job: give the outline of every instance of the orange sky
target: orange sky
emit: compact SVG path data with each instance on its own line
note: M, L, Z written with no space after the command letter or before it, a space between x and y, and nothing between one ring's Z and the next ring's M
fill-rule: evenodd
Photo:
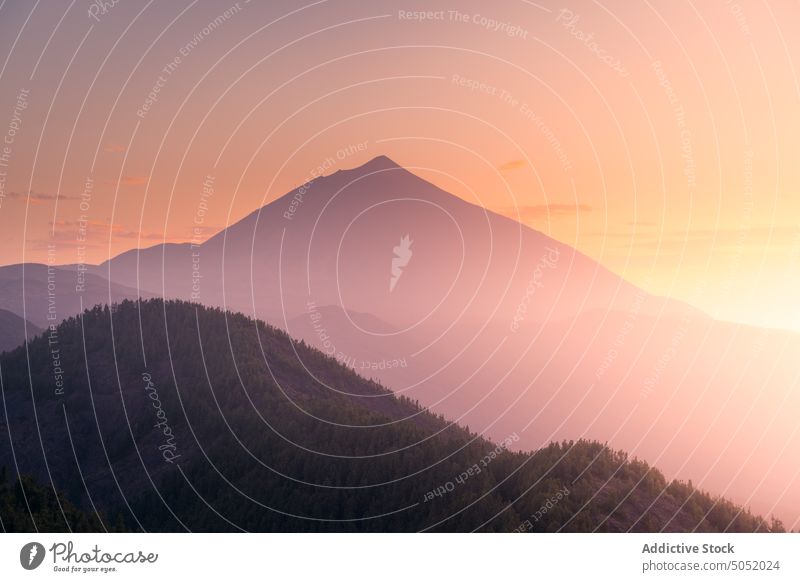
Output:
M205 199L201 236L206 237L307 180L319 168L325 174L384 154L455 194L522 221L576 247L649 291L684 299L723 319L800 329L800 304L795 300L800 254L798 140L800 90L792 55L800 54L797 9L788 3L727 2L695 3L565 2L459 2L457 14L450 3L353 2L269 3L180 1L147 5L122 1L101 15L78 6L15 0L0 8L0 134L0 264L47 260L47 243L56 243L56 262L101 261L128 248L189 239ZM203 182L212 183L213 195L203 197Z

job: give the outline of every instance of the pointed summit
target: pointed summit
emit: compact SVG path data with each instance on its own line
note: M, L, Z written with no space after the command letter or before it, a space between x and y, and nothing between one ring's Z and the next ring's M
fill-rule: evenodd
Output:
M360 173L367 173L395 169L401 169L402 167L385 155L379 155L362 165L351 169Z

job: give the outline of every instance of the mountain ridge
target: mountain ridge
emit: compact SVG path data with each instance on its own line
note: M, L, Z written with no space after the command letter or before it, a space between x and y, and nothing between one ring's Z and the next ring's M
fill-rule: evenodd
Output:
M37 363L49 356L46 335L0 359L8 421L0 418L0 464L9 465L10 434L24 473L52 477L55 487L85 510L92 499L101 511L91 528L107 527L102 515L119 515L120 527L150 531L594 531L656 531L780 531L779 522L769 524L741 508L677 482L669 482L644 463L587 440L552 444L532 453L513 452L430 412L337 364L334 360L277 330L245 316L188 303L153 299L90 309L58 326L67 386L63 397L54 394L48 370ZM157 424L151 392L156 394L175 449L169 457L162 455L165 435ZM352 396L335 393L308 376L308 365L320 379L346 381ZM24 430L34 397L43 441ZM555 507L543 513L539 509L554 498ZM65 433L64 420L70 423L70 437ZM29 380L27 358L33 363Z
M9 351L21 344L28 338L33 337L41 333L42 329L25 320L16 314L6 309L0 309L0 353Z
M114 285L141 284L153 294L244 313L270 323L345 362L357 362L358 370L398 393L499 440L516 431L523 449L537 449L551 442L588 437L647 459L671 477L690 479L713 491L726 491L734 500L793 521L800 517L800 494L786 485L795 470L789 457L771 458L774 451L800 444L800 434L789 412L800 405L793 362L800 357L800 336L721 323L688 305L645 293L570 247L449 194L405 169L394 169L379 158L376 174L355 168L319 178L317 199L309 193L288 220L284 215L293 197L272 203L196 249L175 245L128 253L101 267ZM415 242L399 283L392 289L393 250L407 234ZM99 280L98 303L109 303L108 280ZM737 458L745 450L751 464L743 471ZM447 205L440 208L423 201L427 197Z

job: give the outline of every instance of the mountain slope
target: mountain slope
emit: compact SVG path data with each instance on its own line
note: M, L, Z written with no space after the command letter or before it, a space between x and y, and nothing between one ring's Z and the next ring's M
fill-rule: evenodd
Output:
M38 337L27 346L31 367L22 348L0 359L8 424L0 423L0 464L11 465L11 444L23 471L45 481L45 462L57 488L86 509L92 502L107 515L120 512L129 528L153 530L364 531L529 531L651 531L663 528L669 531L763 531L769 527L748 512L679 483L670 483L646 464L587 441L555 443L533 453L512 452L479 437L362 378L325 355L264 324L245 317L185 303L153 301L95 308L57 327L65 379L63 394L55 391L47 337ZM508 434L506 444L514 443L518 435ZM42 437L29 428L34 421Z
M412 325L429 318L440 321L464 320L473 324L492 319L511 322L539 261L551 259L545 280L524 319L536 321L567 318L590 308L630 305L637 289L579 252L539 232L449 194L382 156L360 167L320 177L280 197L198 246L168 244L122 254L92 271L126 287L140 286L159 295L164 288L167 297L200 300L203 304L228 307L275 321L305 313L307 300L369 314L395 325ZM391 288L393 249L406 234L410 235L412 255L395 287ZM664 307L664 301L648 296L644 309L649 312ZM202 276L198 282L191 277L197 271Z
M0 522L4 533L76 532L91 532L106 531L101 521L95 516L79 509L61 495L56 496L52 489L35 483L30 477L23 476L12 483L8 482L6 470L4 466L0 471ZM125 531L122 527L117 526L107 531Z
M0 352L9 351L23 343L28 337L32 337L41 333L42 329L26 321L17 315L4 309L0 309Z
M135 289L112 283L101 275L90 273L80 273L73 267L55 267L42 264L27 263L0 267L0 308L9 311L43 329L96 304L117 302L127 299L148 298L154 295L145 291L138 293Z
M800 408L796 362L800 357L800 335L719 322L686 305L654 296L634 287L584 255L536 231L445 192L382 156L360 167L317 178L256 211L201 245L164 245L126 253L92 271L126 287L137 285L166 296L226 307L262 318L328 353L388 387L499 441L516 431L521 449L538 448L556 440L596 439L646 459L672 477L688 479L766 514L777 513L793 524L800 518L800 492L794 452L800 445L795 411ZM402 251L406 234L411 245Z

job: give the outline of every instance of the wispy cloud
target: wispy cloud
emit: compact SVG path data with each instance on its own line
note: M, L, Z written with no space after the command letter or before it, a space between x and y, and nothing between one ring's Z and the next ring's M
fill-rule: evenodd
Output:
M32 204L36 205L54 201L57 199L62 200L75 199L79 196L64 194L47 193L31 191L27 193L21 192L12 192L7 193L7 198L15 200L20 200L29 199Z
M654 221L648 221L638 220L636 221L630 221L624 224L630 227L641 227L648 228L660 226L658 225L660 224Z
M667 231L662 234L657 233L651 234L649 238L636 243L639 246L657 248L681 248L685 246L694 247L701 246L716 249L746 248L763 249L768 246L774 248L796 246L800 243L800 227L793 226L764 225L740 228L730 227L721 227L717 229L698 229L676 230Z
M610 241L610 245L628 254L633 250L652 256L670 254L677 255L700 250L708 252L741 254L745 253L772 254L787 251L798 252L800 248L800 227L787 225L754 225L740 228L725 226L715 229L702 228L686 229L676 229L672 228L661 230L637 228L635 233L631 228L622 227L612 228L606 231L589 231L580 233L581 238L592 238Z
M146 184L149 179L149 176L142 176L128 175L123 177L119 180L119 184L123 186L137 186ZM104 183L109 185L116 186L117 182L114 180L105 180Z
M515 159L517 160L512 160L498 166L496 169L502 173L507 172L526 167L528 166L527 162L521 159Z
M550 218L550 219L568 216L574 216L583 213L592 212L592 206L585 204L572 204L555 203L549 204L509 207L504 210L503 214L511 218L517 219L518 218L524 222L533 221Z
M122 185L129 186L143 185L147 183L149 176L123 176L120 182Z
M28 243L43 248L49 243L55 242L68 247L75 247L82 246L94 248L100 248L108 246L110 237L112 241L126 240L137 241L140 246L148 246L153 243L179 243L188 242L193 239L193 228L187 228L187 234L182 236L178 235L166 235L162 232L143 231L133 230L121 224L98 220L90 220L84 223L74 220L59 219L50 223L51 229L46 239L40 240L29 239ZM223 227L206 225L203 229L202 241L206 240L225 228Z
M162 233L131 230L120 224L97 220L90 220L84 223L77 221L60 219L50 223L52 228L48 241L62 243L68 245L97 247L107 245L110 237L114 239L129 239L146 241L173 242ZM78 241L79 232L85 240ZM85 228L85 233L80 231Z
M105 152L116 153L123 153L127 150L124 146L116 144L108 144L103 148Z

